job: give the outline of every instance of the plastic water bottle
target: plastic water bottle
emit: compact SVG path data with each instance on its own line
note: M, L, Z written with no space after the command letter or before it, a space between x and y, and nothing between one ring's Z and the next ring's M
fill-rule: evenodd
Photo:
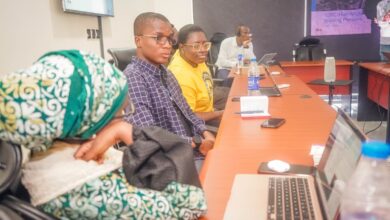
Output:
M251 96L260 95L260 88L259 83L260 75L259 68L257 64L256 58L254 57L255 58L251 58L250 64L248 72L248 95Z
M386 160L390 154L390 146L386 144L378 142L368 142L363 144L362 151L362 156L354 173L348 183L346 189L342 195L341 206L341 220L386 220L390 219L390 166Z
M241 70L244 65L244 57L242 52L243 52L241 49L237 57L237 74L240 74L241 72Z

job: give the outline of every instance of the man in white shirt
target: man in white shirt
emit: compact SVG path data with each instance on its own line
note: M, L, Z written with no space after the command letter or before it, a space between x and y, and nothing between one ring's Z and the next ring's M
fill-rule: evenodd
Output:
M217 77L224 79L228 78L230 70L237 65L238 61L238 55L243 53L244 64L249 64L251 58L255 56L253 52L253 46L251 42L252 38L251 39L252 35L248 26L242 25L238 25L236 32L236 36L230 37L222 41L216 64L218 67Z

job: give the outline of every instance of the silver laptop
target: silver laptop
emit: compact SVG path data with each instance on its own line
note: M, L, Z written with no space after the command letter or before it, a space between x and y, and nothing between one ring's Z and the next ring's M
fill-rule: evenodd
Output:
M259 65L263 65L267 66L270 62L272 62L274 58L277 54L278 53L266 53L268 54L264 54L260 60L258 62Z
M277 97L282 95L282 94L277 86L277 85L274 80L272 76L269 72L267 67L265 67L265 70L266 74L270 79L273 85L274 86L268 87L260 87L260 94L265 96L272 97Z
M345 185L355 169L361 154L361 143L366 140L364 135L344 112L339 109L337 117L327 141L326 146L320 162L313 176L309 175L290 174L286 175L264 175L244 174L236 175L228 204L226 208L224 218L225 220L242 219L250 220L257 219L336 219L339 213L341 194L340 186Z

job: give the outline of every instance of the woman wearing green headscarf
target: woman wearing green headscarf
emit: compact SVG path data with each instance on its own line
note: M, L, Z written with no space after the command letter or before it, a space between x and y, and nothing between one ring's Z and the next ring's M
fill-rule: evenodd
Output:
M120 140L128 145L132 144L132 126L121 120L120 114L127 105L127 82L122 73L99 57L81 51L69 50L47 53L29 68L7 75L0 80L0 140L11 142L31 151L31 158L24 164L22 182L29 192L32 204L46 212L63 219L197 219L206 209L203 191L198 187L172 182L162 191L157 191L137 188L128 184L122 169L122 152L109 147ZM73 140L78 140L80 144L75 144Z

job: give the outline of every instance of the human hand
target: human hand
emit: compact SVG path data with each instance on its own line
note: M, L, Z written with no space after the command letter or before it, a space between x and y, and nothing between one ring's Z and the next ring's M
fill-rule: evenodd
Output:
M199 150L203 155L207 155L208 151L209 152L212 148L213 150L214 142L213 140L204 140L206 139L202 140L202 144L200 145Z
M229 73L227 77L230 78L232 78L239 74L240 74L240 72L238 68L236 67L232 67L234 68L231 68Z
M110 147L117 142L122 141L128 145L132 144L132 125L128 123L123 121L114 120L111 122L100 131L97 133L96 137L81 144L74 155L75 159L81 159L87 161L94 160L99 163L103 163L104 159L104 154L108 149Z
M250 37L250 39L243 41L243 47L245 48L249 48L249 46L251 42L252 39Z

